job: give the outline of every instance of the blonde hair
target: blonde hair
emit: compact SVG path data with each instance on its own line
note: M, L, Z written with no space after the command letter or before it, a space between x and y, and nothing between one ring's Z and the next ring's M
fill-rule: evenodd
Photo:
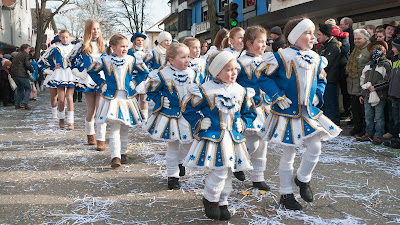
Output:
M138 37L136 37L132 42L132 50L135 50L136 45L135 42ZM146 49L144 44L143 48L143 52L146 52Z
M59 30L59 35L63 34L64 33L68 33L70 37L70 35L71 35L69 31L65 29L64 29L60 31Z
M109 41L109 45L106 50L106 52L109 56L112 52L111 46L115 46L118 45L119 41L124 39L128 40L124 35L120 34L116 34L112 36Z
M185 37L183 41L183 45L184 44L189 47L190 47L192 43L196 41L200 43L200 40L196 39L198 38L190 37Z
M242 32L242 31L245 32L245 30L241 27L234 27L234 28L230 30L229 34L229 38L233 39L237 33Z
M93 51L91 43L92 37L92 31L93 27L96 23L100 25L100 24L97 20L93 19L90 19L85 22L84 40L83 43L83 48L82 52L87 55L91 53ZM100 31L100 34L97 40L97 45L99 53L101 54L105 52L105 46L103 38Z
M178 54L179 49L181 48L185 48L189 49L187 48L189 47L182 43L173 43L167 48L166 53L164 65L159 68L159 70L160 70L165 67L166 67L168 62L169 62L169 59L171 59L175 58Z
M255 39L258 39L256 38L260 36L259 35L265 34L266 36L267 32L263 27L262 27L258 25L254 25L256 26L251 26L246 29L243 40L244 46L244 50L246 50L248 49L247 42L249 42L252 44L254 43Z

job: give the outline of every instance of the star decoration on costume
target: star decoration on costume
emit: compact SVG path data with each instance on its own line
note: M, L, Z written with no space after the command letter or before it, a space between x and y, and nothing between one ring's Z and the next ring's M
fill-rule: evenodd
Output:
M231 162L233 159L232 155L229 159Z
M261 125L257 125L257 128L261 128Z
M301 137L301 135L299 133L297 137L299 140Z
M188 137L185 135L183 135L183 139L186 139Z
M206 158L209 160L211 160L211 155L210 155Z
M329 130L334 130L334 127L331 125L329 128Z
M262 128L261 131L264 132L265 132L265 128Z
M242 162L242 160L240 158L238 161L238 164L241 164Z
M276 132L274 135L274 137L275 139L278 135Z
M189 158L192 162L195 158L195 156L194 155L190 155L190 158Z

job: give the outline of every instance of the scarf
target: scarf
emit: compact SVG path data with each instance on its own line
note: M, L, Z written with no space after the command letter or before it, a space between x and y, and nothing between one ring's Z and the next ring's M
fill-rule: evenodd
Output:
M374 50L370 64L371 68L373 66L376 66L383 53L382 51L377 49L378 50Z
M352 53L350 54L346 69L346 72L348 72L350 78L353 79L358 78L359 74L358 76L357 66L358 68L358 59L361 52L361 48L359 47L355 47Z
M166 53L166 49L160 45L158 45L153 49L160 55L165 55Z

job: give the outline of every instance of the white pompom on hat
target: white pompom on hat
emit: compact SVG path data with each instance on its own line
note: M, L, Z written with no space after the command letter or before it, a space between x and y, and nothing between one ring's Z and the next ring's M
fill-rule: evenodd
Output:
M212 61L208 68L208 70L213 77L214 78L218 76L218 75L228 62L229 63L232 59L236 60L236 57L231 53L227 51L223 51L215 54L218 54Z
M165 31L162 31L159 35L157 39L157 42L160 43L165 40L171 40L172 42L172 36L169 32Z

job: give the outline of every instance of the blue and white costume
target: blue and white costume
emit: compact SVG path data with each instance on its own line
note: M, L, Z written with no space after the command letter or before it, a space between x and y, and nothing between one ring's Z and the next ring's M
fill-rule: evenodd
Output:
M324 90L326 85L326 74L323 69L327 66L327 60L311 50L301 51L293 46L274 53L264 53L263 58L269 65L268 69L261 79L260 83L260 88L270 96L273 102L270 113L261 130L265 140L283 144L283 151L279 166L280 184L280 191L281 195L293 194L293 164L296 153L296 148L304 141L307 146L297 173L296 178L299 182L308 183L311 179L312 173L318 161L321 150L321 140L327 140L337 136L342 130L328 119L318 107L322 107ZM287 103L288 98L292 102L288 106L282 105L282 101Z
M145 61L151 68L153 70L160 68L165 63L166 49L159 44L160 45L155 46L153 50L146 56Z
M152 115L145 124L144 127L153 139L166 141L168 142L179 141L180 143L187 144L192 142L192 128L186 119L182 117L181 108L183 104L182 100L186 93L186 85L192 83L193 83L195 74L193 70L189 68L183 71L171 66L168 66L159 71L157 70L151 72L149 75L149 80L147 88L148 101L151 100L155 103L153 110ZM163 101L166 96L170 102L170 108L168 109L163 107Z
M211 169L230 168L234 171L250 170L252 167L245 143L245 139L240 132L237 131L236 124L238 122L242 123L243 127L247 128L252 122L256 116L251 100L254 93L254 89L246 89L236 83L230 84L225 84L215 78L205 83L199 87L195 86L188 86L189 93L185 98L185 102L182 109L184 117L194 126L195 131L194 135L195 139L187 156L184 165L190 167L207 167ZM200 130L201 120L204 117L208 117L212 121L210 127L206 130Z
M195 59L190 59L189 68L193 69L195 73L195 77L194 82L200 86L201 85L206 82L207 76L207 72L206 67L207 63L205 59L201 58L193 58Z
M38 66L41 71L43 71L44 74L46 74L45 80L44 80L43 84L50 88L56 88L55 86L51 86L50 83L51 80L53 80L52 75L53 77L54 68L56 63L54 59L52 60L50 60L46 59L49 54L50 54L50 50L52 50L55 46L55 44L52 44L46 52L42 55L38 61Z
M134 57L137 65L141 65L143 67L149 67L151 63L149 63L150 59L152 58L153 54L150 50L143 51L143 48L135 47L135 49L134 50L130 49L128 51L128 55L130 55ZM138 94L145 94L146 92L145 88L146 86L146 81L148 74L135 74L135 76L139 76L137 80L141 80L141 83L137 89Z
M102 63L94 63L89 67L87 71L95 83L101 87L102 91L102 99L96 114L97 123L102 124L106 122L110 124L110 141L111 159L116 157L121 158L121 154L126 154L126 150L128 143L128 127L132 127L142 124L142 116L137 102L135 97L137 93L135 89L140 81L133 77L133 71L136 70L140 74L149 74L147 69L135 64L135 60L134 57L128 55L121 57L111 54L102 58ZM101 78L100 71L104 72L105 77Z
M264 53L263 58L268 64L268 68L260 83L260 88L270 96L273 102L271 108L271 112L262 129L262 134L265 140L269 141L282 143L283 145L296 146L300 145L302 141L316 134L321 133L321 140L327 140L337 136L342 130L328 119L318 107L321 107L323 103L323 95L326 83L326 74L323 69L327 66L327 61L325 57L321 57L312 50L304 51L299 51L296 47L291 47L279 51L275 53ZM275 103L279 100L287 96L292 102L289 108L283 110ZM312 104L315 96L319 98L319 104L315 106Z
M51 78L48 83L49 86L57 87L61 86L68 87L74 87L76 82L77 82L77 78L72 74L70 65L68 60L68 56L73 49L74 45L70 44L64 44L60 43L62 44L55 45L49 49L49 53L45 55L42 59L46 69L50 69L54 71ZM54 69L55 65L56 64L60 64L61 69ZM51 62L54 58L55 64L52 64Z
M246 51L244 50L236 51L234 47L231 44L231 46L224 49L223 50L223 51L227 51L231 53L237 58L238 58L244 55L245 53L246 55Z
M104 53L100 55L97 44L97 41L91 41L92 50L89 56L83 53L83 43L81 42L76 44L68 57L71 64L71 68L76 68L83 73L87 73L87 70L92 63L95 62L101 63L101 58L107 55ZM94 92L101 91L100 87L92 80L90 76L86 76L86 79L79 79L75 86L76 91L93 93ZM100 70L100 75L104 80L104 73Z
M246 138L246 143L254 169L251 174L251 178L252 182L265 182L264 173L266 167L267 157L267 146L268 142L262 140L258 135L269 113L270 109L271 99L259 87L259 80L261 76L269 67L267 63L263 61L262 57L249 53L247 53L238 58L238 62L240 69L237 79L237 83L247 88L253 88L255 91L255 95L252 100L257 114L256 119L248 126L246 131L244 134ZM269 190L265 183L262 187L257 187L265 190Z

